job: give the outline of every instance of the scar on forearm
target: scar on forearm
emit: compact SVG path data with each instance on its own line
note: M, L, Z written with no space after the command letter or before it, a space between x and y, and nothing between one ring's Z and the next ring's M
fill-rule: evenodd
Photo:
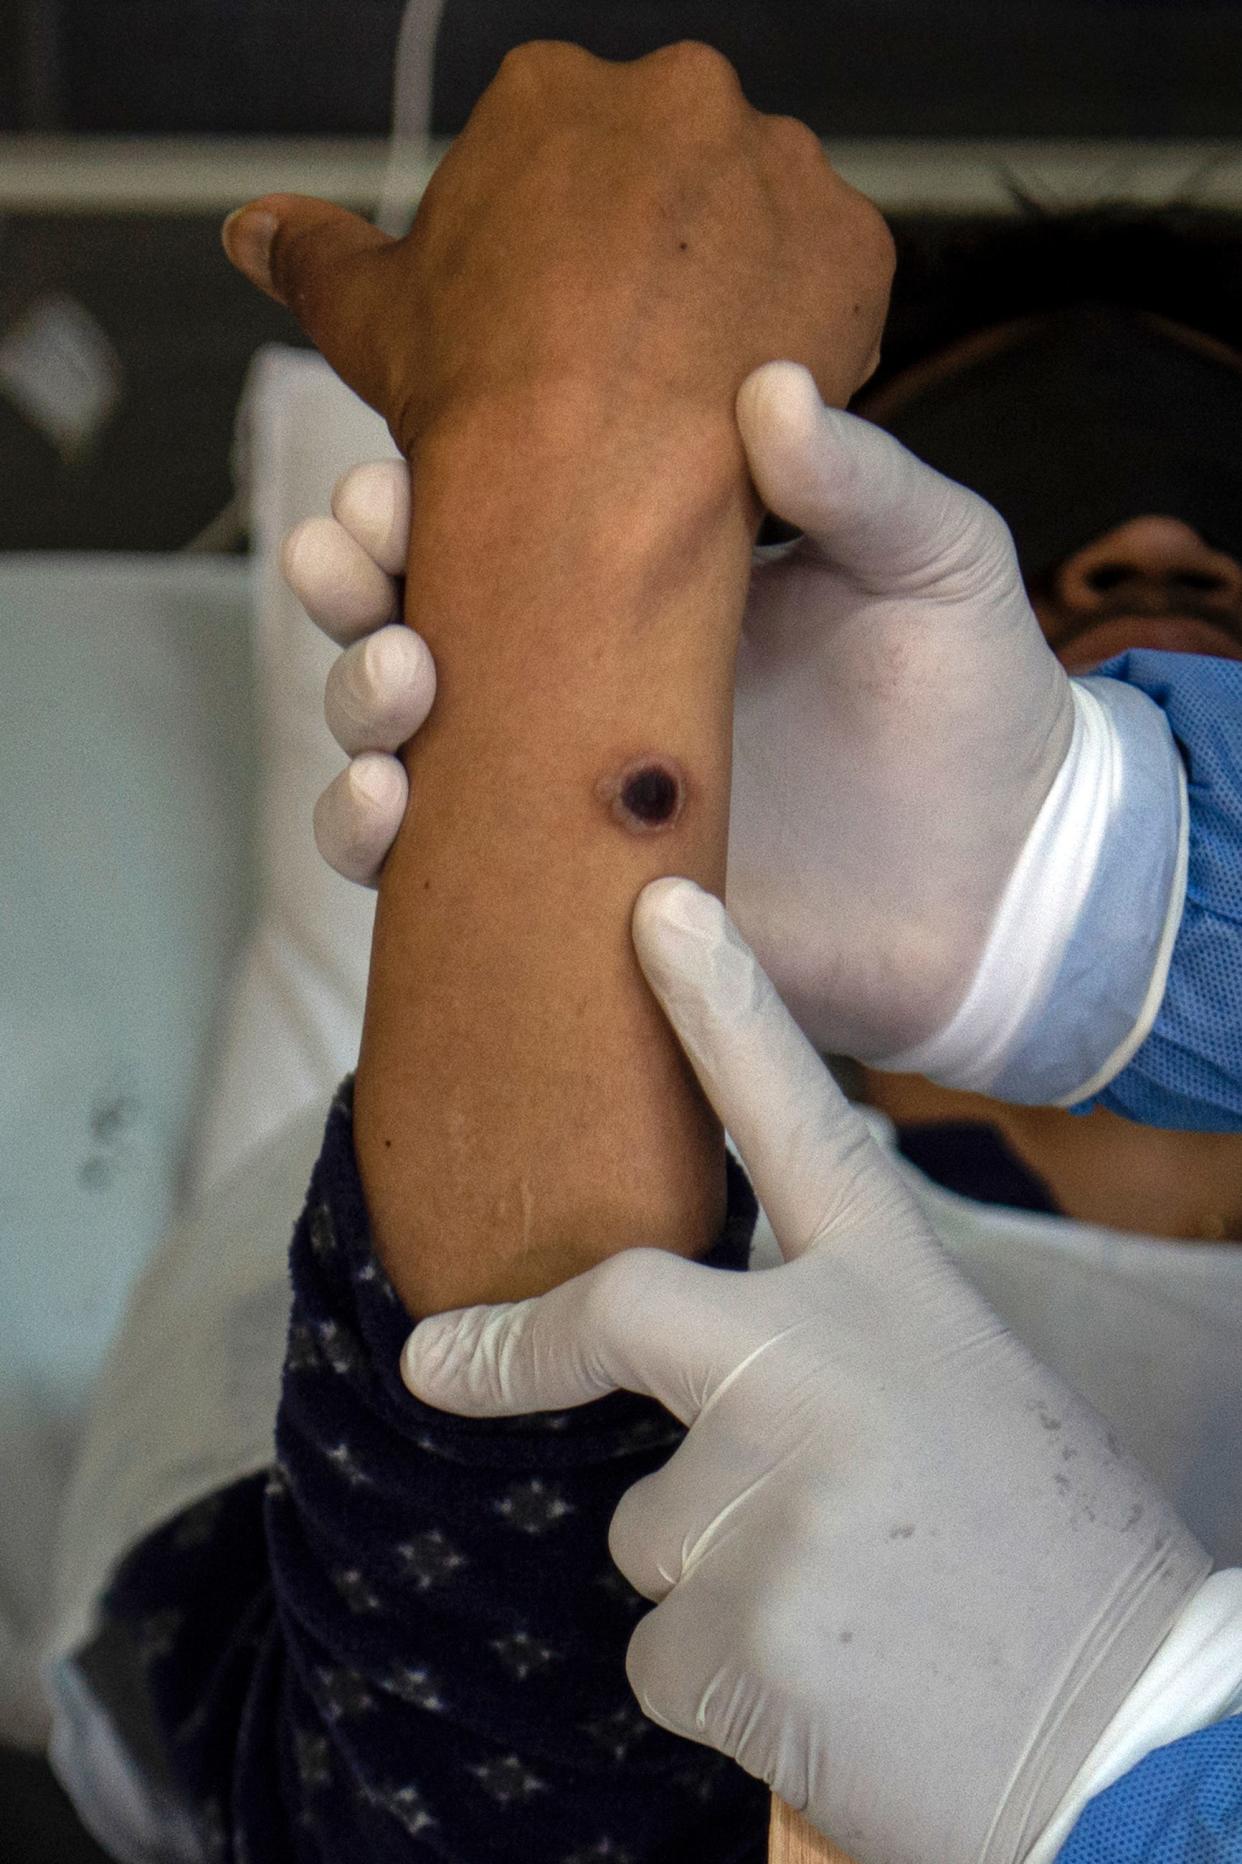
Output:
M647 756L631 761L620 770L605 777L596 785L596 795L619 824L635 833L657 832L672 826L681 814L686 798L686 780L675 760L658 756Z

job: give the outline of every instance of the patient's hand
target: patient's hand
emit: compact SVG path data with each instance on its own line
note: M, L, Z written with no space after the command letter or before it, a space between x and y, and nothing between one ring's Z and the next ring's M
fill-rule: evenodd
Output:
M225 245L241 270L287 305L341 376L384 416L407 457L427 428L461 404L553 393L625 410L627 422L644 410L660 427L695 409L712 409L732 450L734 394L750 368L774 356L806 362L827 401L843 404L868 374L877 352L891 273L891 240L875 207L832 172L813 133L792 119L763 115L749 106L727 61L704 45L677 44L628 65L606 62L570 45L538 42L511 52L429 185L409 236L395 242L345 211L303 197L268 195L231 219Z

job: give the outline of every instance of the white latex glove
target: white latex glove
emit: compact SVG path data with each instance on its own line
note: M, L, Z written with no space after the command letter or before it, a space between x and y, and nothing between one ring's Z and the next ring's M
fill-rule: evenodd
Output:
M1011 1864L1027 1854L1114 1711L1206 1574L1208 1559L1090 1408L1020 1346L952 1266L859 1115L846 1103L717 902L687 881L657 880L640 895L633 929L641 964L716 1110L734 1137L787 1260L780 1268L734 1276L646 1249L626 1253L539 1299L442 1315L417 1327L403 1352L403 1378L421 1400L472 1416L572 1407L618 1387L655 1396L690 1429L666 1467L631 1488L614 1516L609 1545L621 1572L658 1607L637 1626L627 1672L644 1713L660 1724L735 1757L863 1864Z
M739 392L738 419L755 483L767 507L805 532L795 545L757 553L737 664L728 894L730 908L801 1025L821 1048L1018 1100L1073 1100L1095 1090L1133 1054L1156 1012L1180 906L1178 859L1184 847L1180 766L1163 716L1148 698L1114 681L1070 682L1045 642L1024 590L1007 527L986 502L923 465L881 429L822 404L806 370L776 362L753 372ZM400 566L395 549L381 561L368 544L368 483L346 480L336 532L295 533L294 586L322 625L349 636L394 614L395 588L375 572ZM328 680L328 715L345 750L385 750L421 723L426 651L414 636L385 633L383 655L353 646ZM377 803L358 782L321 802L317 825L324 855L343 872L359 874L358 847L374 860L401 819L394 795ZM403 510L397 465L382 482L391 524ZM313 535L331 568L318 569L305 539Z
M332 517L306 519L287 535L282 552L282 573L314 623L345 649L330 671L325 696L325 715L330 731L352 761L316 801L314 822L316 842L326 862L347 879L373 886L403 817L408 797L407 774L395 753L422 725L434 700L436 685L433 657L420 636L400 623L400 579L404 572L410 521L409 471L404 462L395 459L354 467L339 480L332 497Z

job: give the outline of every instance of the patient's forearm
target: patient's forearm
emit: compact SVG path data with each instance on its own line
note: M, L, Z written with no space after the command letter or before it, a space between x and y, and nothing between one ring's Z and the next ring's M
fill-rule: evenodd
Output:
M722 890L727 829L732 672L755 512L732 423L665 409L610 418L602 406L544 393L538 401L474 408L425 438L413 461L418 492L409 554L409 613L437 657L436 711L408 752L412 806L382 878L356 1098L356 1145L378 1248L412 1312L538 1292L622 1248L642 1244L699 1254L717 1234L724 1208L723 1138L637 968L628 927L635 897L649 878L675 871ZM626 768L648 760L668 767L684 784L675 820L655 830L629 826L611 791Z

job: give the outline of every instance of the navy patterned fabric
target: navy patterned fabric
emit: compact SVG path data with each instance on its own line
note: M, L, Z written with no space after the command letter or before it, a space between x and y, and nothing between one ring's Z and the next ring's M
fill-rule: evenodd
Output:
M1187 1130L1242 1130L1242 663L1198 655L1133 650L1098 668L1099 673L1134 684L1162 707L1187 767L1190 813L1189 875L1185 909L1174 951L1166 992L1153 1028L1128 1065L1096 1099L1073 1109L1084 1112L1097 1103L1141 1124Z
M291 1252L293 1300L273 1470L210 1497L145 1540L126 1560L104 1607L113 1630L129 1637L169 1762L202 1833L205 1856L232 1864L450 1861L478 1864L759 1864L765 1849L767 1792L727 1760L654 1727L639 1712L623 1673L626 1642L645 1607L607 1557L607 1523L624 1490L665 1461L684 1433L654 1402L619 1393L578 1410L496 1422L458 1419L420 1405L400 1383L397 1358L411 1323L373 1252L353 1150L349 1083L335 1102ZM727 1226L709 1261L723 1269L744 1269L757 1208L743 1174L730 1159Z

